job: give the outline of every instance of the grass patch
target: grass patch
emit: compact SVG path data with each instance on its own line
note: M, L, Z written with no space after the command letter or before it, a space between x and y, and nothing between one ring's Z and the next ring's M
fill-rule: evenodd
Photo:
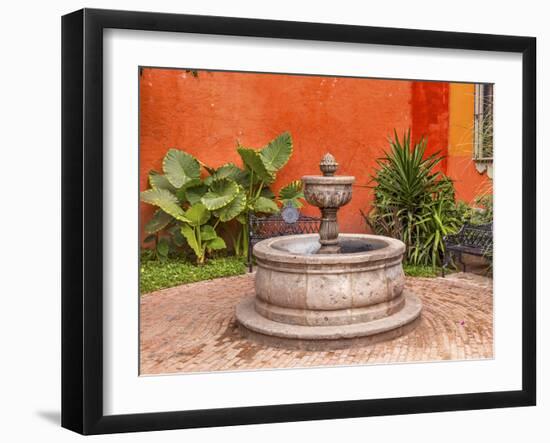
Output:
M209 260L205 265L198 266L182 259L167 259L163 261L142 260L140 271L140 292L142 294L169 287L211 279L244 274L246 271L246 266L245 259L238 257L223 257Z
M441 267L436 267L421 265L416 265L404 264L403 267L405 275L412 277L421 277L432 278L437 277L441 275Z

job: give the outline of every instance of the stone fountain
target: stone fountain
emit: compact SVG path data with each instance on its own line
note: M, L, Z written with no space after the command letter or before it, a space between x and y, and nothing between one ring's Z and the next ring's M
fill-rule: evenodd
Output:
M356 345L365 345L397 337L414 328L420 316L422 306L419 298L405 287L402 261L405 245L399 240L387 237L363 234L338 234L337 210L351 200L354 177L335 175L338 165L333 156L327 153L319 163L323 176L306 176L302 178L306 201L320 209L322 217L319 233L278 237L263 240L254 246L253 253L256 260L255 295L246 298L236 307L236 317L242 335L256 341L274 346L314 350L336 349Z

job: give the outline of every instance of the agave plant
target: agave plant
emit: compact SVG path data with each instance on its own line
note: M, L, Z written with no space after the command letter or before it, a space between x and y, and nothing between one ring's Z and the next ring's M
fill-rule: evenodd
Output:
M399 238L407 245L406 260L412 264L430 264L436 267L444 252L443 236L456 231L461 221L455 216L455 203L453 182L442 173L434 170L444 157L437 153L425 157L426 140L423 138L411 148L410 131L404 135L401 142L394 130L394 138L389 140L390 148L383 158L377 160L378 169L373 177L375 183L373 208L369 215L365 216L367 222L376 233Z
M235 250L239 255L246 252L248 239L247 222L250 212L259 213L273 213L279 210L276 197L269 188L276 178L276 174L288 161L292 152L292 140L289 133L283 133L262 149L256 150L243 147L239 145L237 150L244 166L240 167L232 163L225 164L218 168L211 168L199 162L195 157L181 150L170 149L163 160L163 174L152 171L149 176L150 189L141 193L141 200L158 208L151 219L145 226L146 233L155 235L164 230L170 234L174 243L179 246L184 240L196 254L198 263L204 262L206 253L212 250L226 248L225 242L216 233L219 224L237 220L241 227L234 241ZM298 206L303 195L300 182L293 182L280 191L281 201ZM161 252L167 253L166 240L156 243L163 248ZM202 179L201 173L203 167L209 175Z
M415 238L415 243L411 250L411 261L414 265L422 263L435 265L439 264L445 252L444 237L449 234L455 233L461 222L456 215L454 208L454 199L443 189L439 195L430 203L423 206L421 213L421 219L417 222L418 232Z

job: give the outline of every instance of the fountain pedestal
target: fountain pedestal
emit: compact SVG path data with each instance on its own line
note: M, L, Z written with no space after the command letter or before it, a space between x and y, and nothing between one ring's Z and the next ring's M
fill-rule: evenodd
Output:
M305 176L301 178L304 185L304 196L309 203L319 208L322 214L319 235L319 241L321 245L318 254L336 253L340 252L340 248L338 240L339 232L337 218L337 210L351 201L352 193L352 185L355 180L354 176L333 176L338 167L338 164L330 153L327 153L320 162L320 166L323 176Z
M236 317L243 336L271 345L312 350L333 349L355 345L363 345L397 337L413 328L420 315L422 306L418 297L406 289L401 260L406 246L398 239L364 234L338 234L337 209L351 201L353 177L333 176L338 165L328 153L320 163L324 176L303 176L305 198L308 202L319 207L323 215L319 234L292 235L267 239L256 244L253 251L257 266L255 281L255 295L245 299L236 307Z

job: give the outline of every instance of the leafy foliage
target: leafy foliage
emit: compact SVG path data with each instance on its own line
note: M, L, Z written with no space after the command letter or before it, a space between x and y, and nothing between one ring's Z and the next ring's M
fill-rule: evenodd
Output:
M188 222L182 225L180 231L183 236L187 241L188 244L194 252L197 258L197 262L200 264L204 263L206 256L206 252L225 248L225 241L217 235L214 227L206 224L211 216L211 212L200 202L191 206L185 213Z
M196 203L189 208L185 213L185 216L189 225L193 227L197 227L203 225L209 221L210 217L210 211L201 203Z
M442 173L434 170L443 157L437 153L425 157L426 142L424 138L411 148L410 131L400 140L394 131L394 138L389 140L390 148L383 158L377 160L378 168L374 177L374 202L372 211L367 215L363 214L367 222L376 233L401 239L406 245L406 261L410 264L435 266L439 264L444 253L443 236L456 232L461 223L455 212L454 187L452 181Z
M205 183L209 185L214 180L222 179L226 178L234 181L242 186L248 183L249 174L231 162L223 165L217 169L210 168L210 176L205 179Z
M219 209L213 213L219 218L221 222L227 222L235 218L241 214L244 210L246 206L246 195L242 187L239 187L238 192L236 196L230 203Z
M493 223L493 194L484 194L475 198L474 205L470 206L465 201L460 201L456 203L456 211L457 217L461 220L461 224L481 225L486 224ZM493 254L492 247L483 253L488 265L487 271L492 275L493 267Z
M186 220L184 212L182 208L179 204L178 198L171 192L165 189L149 189L141 193L141 200L144 202L158 207L177 220L186 222Z
M140 274L140 290L141 294L147 293L165 288L216 278L244 274L246 271L245 261L239 257L230 257L210 259L205 265L199 266L174 258L169 258L162 261L155 260L149 249L142 252Z
M165 228L171 223L172 217L161 209L157 209L154 214L152 218L147 222L144 229L147 234L153 234L158 232Z
M405 275L411 277L435 278L439 276L441 272L440 268L435 268L431 266L419 265L415 265L405 264L403 268Z
M301 180L297 180L290 183L286 186L280 189L279 194L279 198L283 206L290 205L299 208L302 206L300 199L304 199L303 186Z
M183 200L186 200L192 205L201 201L202 197L208 192L209 188L203 183L199 184L201 185L191 187L184 190L184 196Z
M220 178L212 181L208 190L201 199L201 201L210 211L222 208L232 202L239 192L239 185L235 182L227 178Z
M149 183L152 189L165 189L173 193L176 193L176 189L168 180L164 175L160 174L155 171L151 171L149 175Z
M292 153L292 138L286 131L259 150L238 146L237 151L242 160L242 168L229 162L216 169L205 165L188 153L175 149L170 149L163 160L163 174L153 171L148 175L151 188L141 193L141 200L159 208L145 226L146 233L155 234L156 257L165 259L171 248L186 245L195 253L198 263L204 263L207 253L226 248L225 240L215 232L222 223L229 223L235 220L240 228L239 236L233 238L233 244L237 254L243 254L247 251L248 231L247 219L251 212L268 214L277 212L279 208L276 195L268 188L274 182L277 173L288 161ZM301 207L299 199L303 198L301 182L296 181L283 188L280 194L280 201ZM201 167L209 174L201 179ZM164 242L170 243L168 250ZM161 240L163 245L159 247Z
M463 224L470 223L468 224L479 225L493 222L493 198L492 194L484 194L486 195L478 196L474 201L474 206L470 206L466 202L462 201L457 202L456 206L457 216L459 217Z
M264 213L268 214L271 213L275 213L279 211L279 208L276 203L272 200L268 198L264 197L260 195L260 196L256 198L253 204L253 208L254 212L260 213Z
M237 150L242 160L244 165L252 174L252 176L256 176L257 180L260 180L268 184L272 183L274 180L274 175L270 172L268 170L259 152L249 148L239 147Z
M289 133L285 132L271 142L264 148L259 153L263 164L268 171L273 174L280 170L289 160L293 150L293 146L291 137Z
M170 184L176 188L180 188L200 178L200 164L193 156L180 150L174 149L170 149L163 160L163 170L166 177Z

